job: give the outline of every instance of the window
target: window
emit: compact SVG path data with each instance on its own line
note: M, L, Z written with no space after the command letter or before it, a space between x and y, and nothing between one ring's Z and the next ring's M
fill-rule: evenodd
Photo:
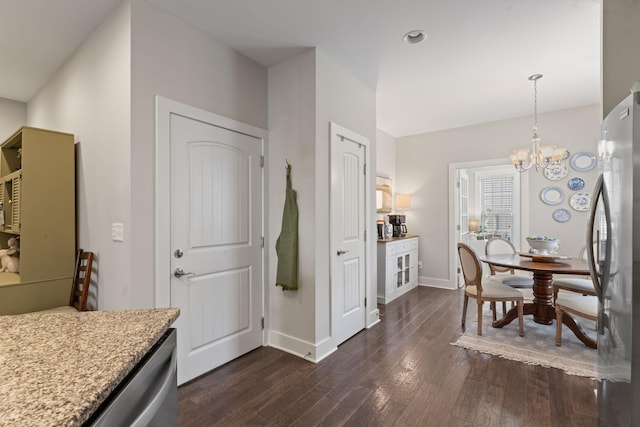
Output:
M512 241L513 237L514 214L513 210L514 200L514 180L513 176L504 175L504 176L485 177L480 179L480 196L481 218L482 229L489 235L502 237Z

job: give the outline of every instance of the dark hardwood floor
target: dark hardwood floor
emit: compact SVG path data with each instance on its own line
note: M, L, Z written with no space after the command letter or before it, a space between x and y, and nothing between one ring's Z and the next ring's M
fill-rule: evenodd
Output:
M420 287L386 306L381 306L382 322L370 329L363 331L341 345L335 353L316 365L268 346L258 349L178 388L179 426L442 426L598 426L593 380L565 374L559 370L527 365L449 345L459 336L462 295L457 291ZM473 319L475 307L470 303L468 318Z

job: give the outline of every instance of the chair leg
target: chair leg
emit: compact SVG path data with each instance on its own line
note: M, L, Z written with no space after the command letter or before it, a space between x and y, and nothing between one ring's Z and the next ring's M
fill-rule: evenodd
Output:
M462 318L462 323L461 323L463 331L464 331L465 327L466 317L468 302L468 295L465 294L464 297L463 307Z
M557 306L556 307L556 346L561 346L562 336L561 338L562 332L562 321L563 313L561 309Z
M492 314L492 320L495 322L497 319L496 305L495 302L490 302L490 307Z
M506 301L503 301L502 304L502 309L503 317L505 317L507 312L506 303Z
M516 301L518 313L519 329L519 335L520 337L524 336L523 321L523 303L522 301L518 301L517 303Z
M481 301L478 301L477 307L478 311L478 318L477 335L482 335L482 309L483 305Z

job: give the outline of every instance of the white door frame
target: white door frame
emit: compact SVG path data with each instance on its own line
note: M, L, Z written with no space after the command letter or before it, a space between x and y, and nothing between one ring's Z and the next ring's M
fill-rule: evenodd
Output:
M262 140L263 154L267 145L268 131L194 107L171 100L160 96L156 96L156 170L155 217L156 223L155 286L155 307L170 307L171 260L170 229L170 198L165 195L170 187L170 114L176 114L214 124L223 128L248 135ZM263 316L266 309L265 287L268 261L267 251L262 250L263 261L262 284L262 308ZM263 236L269 236L265 219L265 166L263 170L261 218ZM264 341L265 331L263 331L263 345Z
M456 179L458 169L470 169L491 166L500 166L509 164L509 159L492 159L476 161L455 163L449 163L449 271L449 285L452 290L457 287L456 280L457 276L456 272L457 264L457 216L458 216L456 200L457 196ZM520 175L520 236L521 242L525 240L524 230L529 230L529 184L528 173L525 172Z

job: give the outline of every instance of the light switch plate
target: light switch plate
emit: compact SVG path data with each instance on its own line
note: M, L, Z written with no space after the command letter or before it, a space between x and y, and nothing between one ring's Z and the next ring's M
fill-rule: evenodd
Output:
M122 242L124 239L123 224L121 223L113 223L112 226L111 234L113 242L114 241L118 241Z

